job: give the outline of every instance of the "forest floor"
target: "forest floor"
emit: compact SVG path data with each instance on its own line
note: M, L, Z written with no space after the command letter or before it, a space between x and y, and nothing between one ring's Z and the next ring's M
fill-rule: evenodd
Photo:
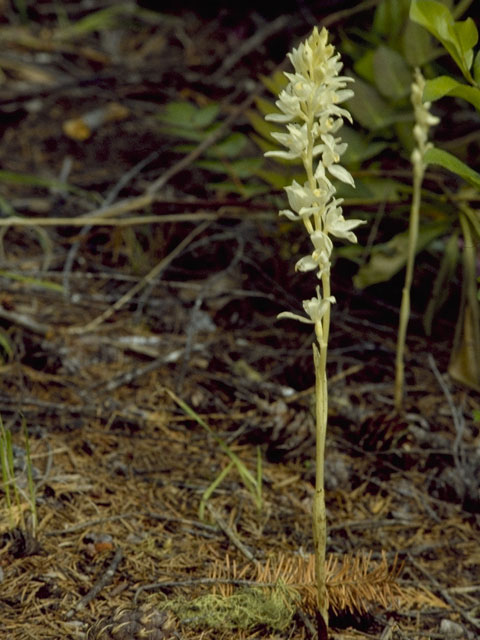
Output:
M201 149L178 154L159 125L158 111L171 101L182 99L203 106L215 100L231 129L245 130L259 73L269 73L310 25L300 17L266 18L259 13L143 14L124 2L107 30L61 26L50 4L37 3L36 13L22 26L4 2L1 24L0 172L2 223L15 216L1 231L0 312L1 341L0 410L5 431L12 433L18 502L12 488L0 494L0 635L6 640L168 638L194 639L311 638L315 636L311 517L314 477L312 338L309 326L275 319L280 310L297 310L308 293L307 277L293 274L292 238L279 231L277 210L268 194L246 199L206 189L207 173L194 164ZM335 295L328 363L330 404L326 470L328 525L327 567L332 640L469 639L480 637L479 457L480 429L473 416L480 408L480 395L454 382L447 374L456 313L438 319L432 337L425 337L415 300L408 340L404 412L397 414L393 406L394 363L402 275L382 288L354 291L349 264L338 261L332 285ZM64 2L71 20L92 12L92 2ZM27 430L36 506L33 510L27 474ZM334 29L344 14L329 14L325 21Z

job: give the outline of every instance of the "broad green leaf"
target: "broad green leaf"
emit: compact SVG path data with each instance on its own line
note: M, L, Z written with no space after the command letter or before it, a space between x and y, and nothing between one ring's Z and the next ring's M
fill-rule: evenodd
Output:
M374 65L374 55L375 51L372 49L370 49L355 61L353 67L355 71L362 79L366 80L369 84L374 84L375 80Z
M472 18L468 18L463 21L457 21L453 25L458 42L461 46L468 69L470 69L473 61L473 47L478 43L478 30Z
M395 120L393 109L380 95L376 89L359 78L355 78L355 95L347 101L347 108L351 111L353 118L366 128L372 131L376 131L391 125Z
M234 132L227 136L216 144L207 149L206 153L207 157L213 156L217 157L232 158L238 157L240 153L244 150L247 144L248 140L244 134L238 132Z
M478 87L480 84L480 50L479 50L476 55L474 60L473 67L473 71L474 79Z
M190 102L184 102L177 101L168 103L161 113L157 116L160 121L166 124L178 127L189 127L189 123L195 114L195 108Z
M279 93L288 85L288 80L284 74L284 73L280 71L276 71L270 76L260 75L260 79L262 83L275 97L277 100Z
M427 164L431 164L438 165L456 174L470 184L480 190L480 174L475 171L456 157L444 150L436 148L429 148L424 156L424 159Z
M333 251L333 257L345 258L346 259L357 264L362 264L363 258L365 252L365 248L358 244L350 244L343 246L335 245ZM357 218L357 216L353 216L351 217Z
M398 202L403 197L402 195L405 188L402 183L383 178L357 178L355 181L355 188L343 183L338 183L337 188L337 195L345 199L347 204L358 203Z
M258 174L256 173L261 167L264 161L262 157L257 157L253 158L244 158L226 162L220 160L210 159L200 160L195 163L198 167L211 171L226 174L237 177L241 179L247 179Z
M459 252L458 231L450 235L446 244L437 274L434 281L431 294L423 317L423 324L426 334L430 337L434 317L443 305L447 299L449 294L449 285L453 282L453 278L459 259Z
M396 235L386 243L375 245L372 249L369 261L359 269L353 280L356 287L362 289L368 286L388 281L405 266L408 252L409 236L409 232L407 231ZM436 223L420 227L417 241L416 253L420 252L433 240L444 233L448 229L448 225L444 223Z
M435 57L435 51L432 45L432 41L430 36L425 29L415 22L408 21L402 35L402 52L407 62L413 67L420 67L424 65Z
M199 129L186 127L167 125L169 126L160 126L159 131L171 137L175 137L189 141L199 143L212 133L217 128L221 126L221 122L217 122L206 129ZM184 149L177 148L177 152L183 152ZM193 147L190 146L186 152L191 151Z
M251 125L258 134L272 145L272 149L277 149L281 146L272 138L271 133L280 131L279 126L271 122L267 121L257 112L253 110L248 110L246 114Z
M165 135L190 141L198 143L202 141L207 135L207 133L203 131L198 131L190 129L186 129L177 127L160 127L159 131ZM179 146L174 149L175 151L180 152L186 152L191 151L193 147L189 146L187 151L182 147Z
M366 160L376 156L388 146L385 141L372 141L364 134L344 124L341 130L342 141L348 144L347 149L342 157L342 161L346 166L351 167L354 165L359 165Z
M466 301L464 310L459 319L456 333L460 338L452 351L448 371L449 374L455 381L474 389L475 391L480 392L480 347L479 314L478 301Z
M373 25L374 32L387 38L392 42L396 42L408 14L409 0L384 0L378 4L374 14Z
M469 82L473 80L469 70L473 57L471 53L471 44L475 39L476 28L470 17L465 21L456 23L449 9L443 4L434 0L412 0L410 8L410 18L424 27L441 42ZM462 43L462 38L466 38L466 42Z
M429 101L434 101L446 96L456 97L461 98L469 102L474 106L476 110L480 112L480 89L476 87L470 86L459 82L448 76L439 76L439 77L426 81L424 92L424 100Z
M259 96L255 97L255 104L258 111L264 116L274 113L280 113L280 112L271 100L266 99Z
M257 176L269 184L273 189L280 190L292 183L292 179L290 175L283 174L278 171L271 171L264 169L257 171ZM285 208L285 202L283 202L282 207Z
M220 108L218 104L214 103L202 108L197 107L191 103L178 101L167 104L165 108L158 116L162 123L175 127L188 129L201 130L206 128L214 123L219 113Z
M412 76L410 70L402 56L396 51L382 45L378 47L373 56L373 67L375 84L382 95L395 101L400 100L409 94L412 81Z
M202 108L197 108L196 112L193 116L191 123L191 126L198 129L204 129L213 125L216 121L219 114L220 108L219 104L213 103Z
M403 148L407 156L410 157L411 153L416 145L416 143L413 134L413 115L412 113L410 120L404 121L399 121L394 124L394 129L396 138Z
M264 153L271 151L278 150L279 146L273 143L274 142L269 142L264 138L253 133L252 133L250 137L260 149ZM281 159L276 158L275 161L280 163ZM288 161L282 159L282 163L287 163Z
M454 23L454 19L449 9L442 3L435 0L412 0L410 7L409 17L432 33L438 40L449 39L449 26Z
M250 198L268 193L270 189L267 185L256 183L257 184L248 183L244 184L227 180L222 182L210 182L205 185L209 191L225 194L237 194L244 198Z

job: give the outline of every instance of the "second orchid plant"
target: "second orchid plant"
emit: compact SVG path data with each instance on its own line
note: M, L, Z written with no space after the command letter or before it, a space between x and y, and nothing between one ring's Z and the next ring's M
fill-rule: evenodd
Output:
M328 31L324 28L320 31L315 27L310 37L288 55L295 72L285 74L289 82L276 103L279 112L267 116L268 120L286 125L287 132L272 134L287 150L270 151L265 155L288 159L300 159L305 170L306 180L303 185L296 182L286 188L290 209L280 211L280 215L303 224L311 240L312 253L297 260L296 269L303 272L315 271L319 282L315 296L303 302L305 316L283 311L279 316L313 324L316 338L313 348L316 382L316 484L313 508L313 526L318 607L324 630L328 628L328 603L325 572L326 540L326 518L324 488L324 462L328 404L326 365L330 322L330 310L335 298L331 295L330 280L331 255L333 247L331 236L354 242L358 241L352 230L364 222L360 220L345 220L342 211L342 199L337 197L332 178L354 186L353 177L339 162L347 146L337 135L345 117L351 122L350 112L339 105L352 96L354 91L346 87L353 79L339 74L343 66L340 57L328 40Z

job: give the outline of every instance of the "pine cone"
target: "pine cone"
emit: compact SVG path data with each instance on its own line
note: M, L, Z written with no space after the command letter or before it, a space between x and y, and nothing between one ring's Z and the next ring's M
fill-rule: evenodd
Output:
M127 608L123 607L117 609L112 615L98 621L89 631L87 638L89 640L168 640L174 637L174 623L166 612L161 612L152 607L148 608Z
M253 397L258 410L256 416L250 420L245 440L256 444L267 444L266 456L269 461L276 462L292 459L306 457L310 458L315 444L314 425L313 418L309 410L298 404L288 405L283 399L270 402L257 396Z

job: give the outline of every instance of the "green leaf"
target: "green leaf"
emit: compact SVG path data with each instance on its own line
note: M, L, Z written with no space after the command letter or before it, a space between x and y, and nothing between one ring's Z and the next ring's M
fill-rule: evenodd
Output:
M193 130L177 127L160 127L159 131L165 135L186 140L197 143L201 142L208 134L206 132ZM181 152L181 148L176 148L175 151ZM194 147L189 147L190 151Z
M374 178L366 177L355 179L355 188L339 182L337 189L337 195L345 199L348 204L355 202L369 203L388 202L398 202L401 198L405 187L402 183L383 178Z
M0 196L0 215L6 217L13 216L17 215L16 211L9 201L1 195Z
M31 276L27 276L20 273L12 272L2 269L0 272L0 277L6 278L11 280L15 280L22 283L36 287L60 293L64 293L64 286L57 283L46 280L39 279Z
M399 121L395 123L394 128L396 138L405 151L407 156L410 157L411 153L416 145L416 143L413 134L413 113L412 118L406 121Z
M283 174L278 171L271 171L264 169L257 172L257 176L269 184L273 189L280 190L286 186L291 184L292 180L289 175Z
M218 104L214 103L202 108L196 106L189 102L174 101L167 104L164 110L157 116L163 124L184 129L203 130L214 123L219 113L220 108Z
M456 174L470 184L480 190L480 174L475 171L456 157L444 150L436 148L429 148L424 155L424 161L428 164L438 165Z
M432 329L433 319L435 315L440 309L448 298L449 294L449 287L453 281L453 277L459 260L459 254L458 231L451 234L445 246L440 266L437 273L423 318L423 324L426 334L430 337Z
M270 76L260 75L260 79L262 83L275 97L277 100L279 93L288 85L288 80L282 71L277 71Z
M435 57L435 51L430 36L423 27L413 21L408 21L402 35L402 52L407 62L413 67L420 67L424 65Z
M268 151L278 150L279 146L271 142L271 143L266 140L262 137L255 134L251 134L251 138L264 154ZM275 158L275 162L280 162L285 163L288 161L277 158ZM273 161L273 157L271 160Z
M375 80L374 65L374 57L375 51L372 49L370 49L355 61L353 67L355 71L362 79L366 80L369 84L374 84Z
M40 177L33 175L20 173L4 170L0 170L0 182L4 182L14 184L42 187L50 189L55 189L61 191L65 191L88 198L95 201L100 201L99 194L89 192L85 190L56 179L52 179Z
M118 3L113 6L98 10L88 14L84 17L69 25L58 30L55 34L55 38L59 40L76 38L84 36L89 33L96 31L103 32L109 29L112 29L121 24L121 18L132 18L135 14L135 5L128 3Z
M405 266L408 252L409 236L409 232L405 231L395 236L386 243L375 245L372 249L369 261L359 269L353 280L356 287L362 289L368 286L388 281ZM444 233L448 229L448 225L443 222L422 226L419 230L416 254L422 250L436 238Z
M279 109L275 105L273 101L257 96L255 99L255 104L259 112L264 116L274 113L280 113Z
M206 153L207 157L215 156L213 157L233 158L238 157L247 145L248 139L244 134L238 132L234 132L208 149Z
M397 41L399 35L406 18L408 14L409 0L384 0L378 4L374 14L373 25L373 29L375 33L383 36L393 42Z
M376 131L391 125L396 120L392 107L383 99L375 88L357 77L355 80L355 94L347 103L347 107L351 111L353 118L366 128L372 131Z
M3 350L3 351L6 356L6 358L3 357L3 354L0 353L0 358L0 362L5 362L11 359L13 355L13 351L8 335L3 332L3 329L0 333L0 352Z
M275 124L267 121L260 114L253 110L248 110L246 114L251 125L259 136L260 136L271 145L272 150L280 148L280 146L271 135L274 132L280 131L280 128Z
M269 193L270 188L264 184L243 184L227 180L222 182L208 182L206 186L210 192L226 194L230 195L233 194L237 194L244 198L251 198Z
M477 85L480 85L480 50L479 50L476 55L474 60L473 67L473 73L474 79Z
M463 207L463 214L465 215L473 229L474 234L478 237L474 239L475 243L478 243L478 239L480 239L480 217L479 212L474 210L469 207Z
M424 101L434 101L446 96L461 98L469 102L474 106L476 110L480 112L480 89L476 87L470 86L459 82L448 76L439 76L439 77L426 81L424 92Z
M375 157L389 145L384 141L372 141L364 134L344 124L341 130L342 141L348 144L347 149L342 157L342 161L348 166L359 165L366 160Z
M435 0L412 0L410 8L410 18L425 28L439 40L454 60L466 79L472 83L473 79L469 71L473 60L473 53L471 49L478 39L478 33L471 17L463 22L455 22L451 12L445 5Z
M478 30L472 18L468 18L463 21L457 21L453 25L457 40L462 50L468 69L470 69L473 61L473 47L478 43Z
M411 72L402 56L396 51L382 45L378 47L373 56L373 65L374 77L376 86L382 95L395 101L400 100L409 94L412 81Z
M195 163L200 168L219 173L227 174L242 179L247 179L257 175L257 171L261 168L263 161L263 157L256 157L254 158L244 158L226 162L225 161L212 159L200 160Z

